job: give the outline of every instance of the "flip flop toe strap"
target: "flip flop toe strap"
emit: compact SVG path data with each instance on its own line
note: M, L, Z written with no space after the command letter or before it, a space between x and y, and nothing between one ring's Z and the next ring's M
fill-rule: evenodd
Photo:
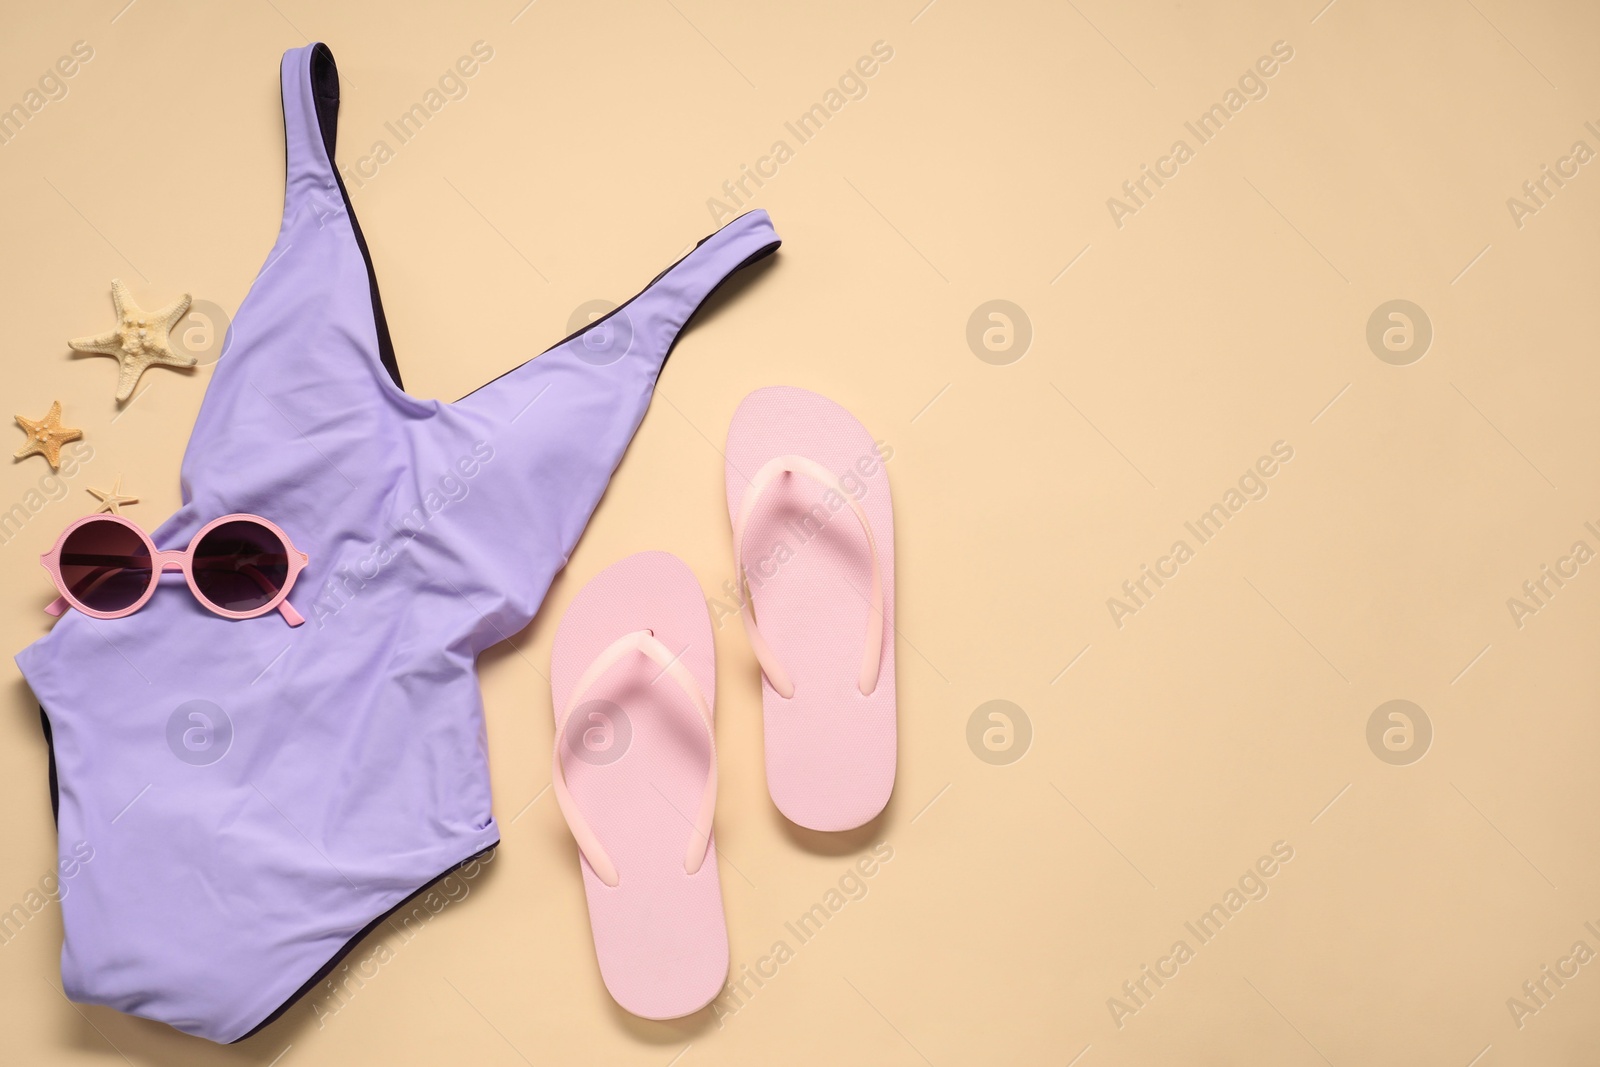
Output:
M776 692L786 700L794 695L794 684L777 656L760 632L755 619L754 598L749 586L744 560L744 541L748 525L762 494L774 481L785 475L801 475L838 494L851 509L866 537L871 563L871 590L867 605L864 647L857 685L862 695L869 695L875 690L879 676L883 635L883 588L881 566L870 521L859 501L841 488L839 476L808 457L790 454L775 457L767 462L751 480L741 501L733 531L738 579L745 606L741 615L747 635L765 676Z
M568 719L587 693L610 668L632 653L639 653L656 663L685 693L697 711L710 748L709 772L686 850L684 868L686 875L698 873L708 853L717 791L717 766L712 711L696 680L680 660L647 629L624 634L600 653L578 680L557 720L552 769L552 787L558 804L585 859L605 885L615 888L621 880L617 868L582 814L565 781L562 753Z

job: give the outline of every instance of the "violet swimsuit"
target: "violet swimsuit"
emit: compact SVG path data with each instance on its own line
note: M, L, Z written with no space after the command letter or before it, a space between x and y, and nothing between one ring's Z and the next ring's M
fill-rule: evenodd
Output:
M749 212L710 236L618 311L452 404L414 398L402 391L369 258L333 161L339 83L331 52L317 44L285 53L281 69L287 152L285 211L277 242L234 319L229 351L217 364L182 464L183 506L153 534L159 549L182 547L207 520L232 512L260 513L283 527L311 560L290 598L309 622L292 630L276 613L239 622L209 613L167 577L145 608L128 618L102 622L71 610L16 660L42 705L51 737L61 857L82 841L94 848L63 901L62 981L72 1000L103 1004L224 1043L252 1033L304 992L376 921L440 875L497 843L475 660L481 651L526 627L574 546L645 413L660 369L690 317L727 276L779 247L765 212ZM225 757L203 765L178 758L168 739L169 718L194 699L220 706L233 732Z

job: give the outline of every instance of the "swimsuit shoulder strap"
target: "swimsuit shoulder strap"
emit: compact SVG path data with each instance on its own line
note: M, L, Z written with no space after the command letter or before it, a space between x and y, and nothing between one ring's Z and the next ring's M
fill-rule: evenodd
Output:
M367 272L380 360L397 387L401 381L368 247L340 175L334 162L340 94L338 71L331 51L325 44L315 43L285 52L280 69L286 157L284 228L288 228L299 214L306 211L316 220L317 230L325 230L330 219L341 216L348 219L349 233L362 256ZM345 236L344 226L334 226L334 233Z
M463 397L457 403L485 413L497 411L506 416L527 405L527 391L558 366L580 371L587 364L594 389L627 392L642 386L647 398L659 373L689 323L716 292L738 272L774 253L781 243L766 211L758 209L745 213L701 241L630 300L583 327L549 349Z
M281 62L281 86L286 148L286 214L293 208L303 205L308 196L340 200L333 158L336 136L339 90L337 72L331 53L325 45L316 44L286 51Z

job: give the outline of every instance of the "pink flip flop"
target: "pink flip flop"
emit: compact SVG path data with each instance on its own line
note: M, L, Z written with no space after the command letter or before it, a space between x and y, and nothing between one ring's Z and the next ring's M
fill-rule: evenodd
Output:
M728 974L729 948L712 833L717 781L714 736L714 648L705 602L697 580L681 559L659 551L630 556L605 569L581 590L563 615L553 645L551 677L556 726L552 789L576 840L599 968L606 987L620 1006L639 1017L658 1020L680 1017L703 1008L721 992Z
M793 823L815 830L844 831L865 824L883 810L894 787L897 742L894 623L894 534L889 482L875 440L850 413L830 399L795 387L768 387L753 392L740 403L729 428L726 451L726 487L733 528L736 571L745 599L741 616L763 674L764 735L769 792L778 809Z

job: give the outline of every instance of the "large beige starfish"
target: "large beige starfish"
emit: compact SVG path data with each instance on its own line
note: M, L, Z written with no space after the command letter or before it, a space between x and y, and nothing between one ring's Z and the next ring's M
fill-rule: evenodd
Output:
M186 316L192 302L189 293L154 313L143 312L133 300L127 288L118 280L112 279L112 295L119 322L114 330L100 335L72 340L68 345L75 351L113 356L119 359L121 368L116 396L117 401L127 401L145 368L157 364L186 368L195 366L198 358L174 353L169 344L169 331Z
M14 458L21 459L36 454L44 456L53 470L59 468L60 452L64 444L82 437L82 431L75 428L66 428L61 425L61 405L59 401L53 403L44 419L36 421L18 415L14 418L28 436L28 443L14 454Z

